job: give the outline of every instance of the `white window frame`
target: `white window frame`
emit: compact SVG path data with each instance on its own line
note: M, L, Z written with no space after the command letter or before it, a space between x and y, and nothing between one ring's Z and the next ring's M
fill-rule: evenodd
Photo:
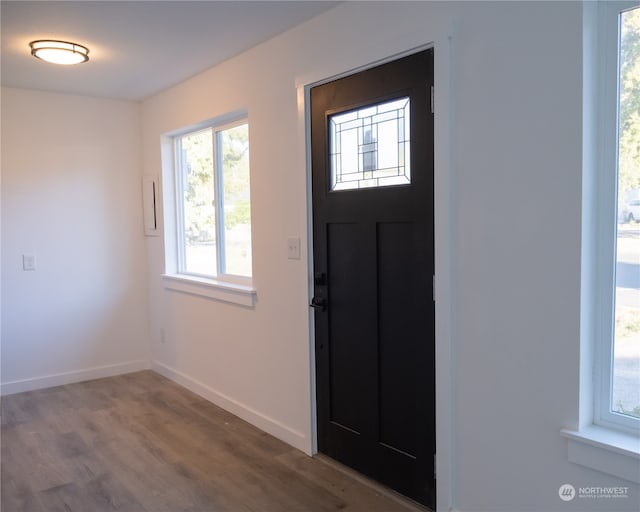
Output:
M216 198L222 191L219 155L216 154L218 132L245 124L249 125L249 119L246 111L238 111L189 126L163 135L161 139L163 183L164 223L165 247L165 273L161 276L166 289L232 303L251 308L256 304L256 291L253 285L253 276L248 277L229 274L221 271L224 267L224 249L219 242L224 240L224 228L219 221L224 218L220 215L223 201L216 201L217 274L213 276L187 272L185 264L184 231L183 177L181 168L178 162L178 140L183 136L206 129L212 129L214 142L214 176Z
M618 68L620 13L638 6L639 2L600 2L599 37L601 80L599 95L599 150L599 181L597 203L598 214L595 225L597 230L598 248L596 274L598 276L599 302L596 306L595 351L595 392L594 423L609 428L619 429L637 435L640 430L640 419L611 411L611 401L613 381L615 287L617 203L618 117Z
M583 2L584 16L583 102L584 106L583 143L582 271L579 417L577 427L562 429L562 435L568 439L568 458L572 462L635 482L640 484L640 422L634 418L609 411L612 382L615 286L617 200L617 145L619 13L639 5L638 0L614 2Z

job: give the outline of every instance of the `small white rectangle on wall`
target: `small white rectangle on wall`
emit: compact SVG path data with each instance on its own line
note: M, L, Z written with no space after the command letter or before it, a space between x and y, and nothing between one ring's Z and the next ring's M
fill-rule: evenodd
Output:
M157 194L158 190L156 177L145 176L142 178L143 198L143 208L144 232L146 236L156 236L159 234L158 227L157 204Z
M31 254L22 254L23 271L36 271L35 255Z

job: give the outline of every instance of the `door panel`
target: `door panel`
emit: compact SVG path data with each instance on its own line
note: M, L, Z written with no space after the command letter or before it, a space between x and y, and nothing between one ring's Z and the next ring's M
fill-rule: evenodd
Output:
M415 391L419 384L419 369L416 364L413 330L416 318L420 318L419 303L411 293L412 288L405 285L414 279L413 270L417 267L412 244L408 244L407 240L413 240L416 227L413 223L379 223L378 228L378 309L379 381L380 431L380 442L414 456L417 452L417 433L413 425L416 412Z
M433 50L427 50L311 89L311 104L314 264L317 406L319 451L429 506L435 507L435 484L433 468L435 445L434 310L432 291L433 255L433 116L430 111L430 92L433 81Z
M328 225L328 235L327 239L328 259L331 264L328 270L330 297L332 312L329 325L329 336L331 340L330 361L331 421L360 434L364 421L361 408L353 404L353 396L364 396L367 392L366 386L367 378L365 364L352 364L363 357L362 337L357 329L365 322L367 308L361 298L360 283L352 281L352 277L358 277L358 256L359 236L357 223L333 223Z

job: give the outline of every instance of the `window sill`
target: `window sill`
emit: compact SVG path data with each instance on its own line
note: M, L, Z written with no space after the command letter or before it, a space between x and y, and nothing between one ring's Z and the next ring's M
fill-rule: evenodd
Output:
M256 291L253 287L249 286L217 281L213 279L209 279L190 276L170 274L163 274L162 278L166 289L203 297L244 306L250 308L254 308L256 301Z
M563 429L560 434L568 439L568 457L569 461L583 466L619 477L640 484L640 438L631 434L616 431L594 425L579 430Z

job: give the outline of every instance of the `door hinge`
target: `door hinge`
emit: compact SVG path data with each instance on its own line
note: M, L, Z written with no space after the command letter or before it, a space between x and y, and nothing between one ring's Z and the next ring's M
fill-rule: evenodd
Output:
M432 284L432 296L434 303L435 301L435 297L436 285L435 274L433 275Z
M434 114L434 107L435 109L434 100L434 87L433 84L430 88L430 108L431 114Z

